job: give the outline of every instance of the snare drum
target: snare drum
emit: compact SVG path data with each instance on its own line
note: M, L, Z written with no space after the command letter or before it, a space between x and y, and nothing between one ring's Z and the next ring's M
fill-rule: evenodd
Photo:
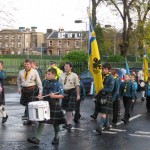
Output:
M144 87L145 86L145 82L143 80L140 84L141 87Z
M30 102L28 105L29 120L34 121L40 121L49 120L50 118L50 110L49 103L46 101L36 101L34 102Z
M140 80L138 86L138 91L144 91L145 89L145 82L142 80Z

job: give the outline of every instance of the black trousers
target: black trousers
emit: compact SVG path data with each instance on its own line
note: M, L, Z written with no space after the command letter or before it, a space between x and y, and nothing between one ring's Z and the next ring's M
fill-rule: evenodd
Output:
M116 125L118 118L118 113L119 109L118 104L119 103L118 98L113 102L113 118L112 123L115 123Z
M93 116L95 116L95 118L97 118L99 111L98 112L99 108L98 101L96 100L93 102L95 103L95 107L94 111Z
M132 101L131 97L127 97L123 96L123 102L125 110L124 115L124 119L125 121L129 121L130 115L130 110L132 102Z
M150 96L147 96L146 99L146 107L149 112L150 110Z
M76 108L74 118L74 120L78 121L79 120L81 116L80 111L80 106L81 100L78 100L76 103Z

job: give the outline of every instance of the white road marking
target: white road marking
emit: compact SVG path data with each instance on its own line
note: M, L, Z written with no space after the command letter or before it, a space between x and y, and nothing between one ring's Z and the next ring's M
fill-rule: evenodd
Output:
M129 121L131 121L137 118L143 116L140 114L135 116L130 118ZM121 121L116 124L117 125L119 125L124 123L125 122Z
M139 134L150 135L150 132L137 131L136 130L135 134Z
M77 130L84 131L85 129L80 128L76 128L72 127L71 130Z
M116 131L121 132L125 132L127 130L123 130L114 128L110 128L110 131Z
M138 115L137 115L133 117L132 117L128 120L131 121L143 115L140 114Z
M106 131L102 131L102 135L103 133L116 134L119 132L112 132Z
M130 136L141 137L150 138L150 135L141 135L133 134L129 134Z

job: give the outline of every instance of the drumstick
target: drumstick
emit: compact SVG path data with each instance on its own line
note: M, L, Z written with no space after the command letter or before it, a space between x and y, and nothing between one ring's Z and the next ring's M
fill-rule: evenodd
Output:
M47 95L43 96L39 98L37 95L35 98L43 99L41 98L48 97L50 94ZM55 94L59 94L61 92L54 92L56 93L52 93Z

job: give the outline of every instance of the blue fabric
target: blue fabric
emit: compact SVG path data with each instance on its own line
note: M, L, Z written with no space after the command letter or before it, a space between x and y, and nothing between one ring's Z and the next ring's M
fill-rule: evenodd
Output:
M129 74L130 76L130 72L127 60L126 58L126 74Z
M4 81L6 78L6 72L3 70L1 70L0 73L0 82L3 86L4 85Z
M133 85L132 81L128 80L130 81L124 82L122 82L119 90L119 93L121 97L126 96L126 97L130 97L134 99L136 93L135 90L134 83ZM126 93L125 91L124 93L124 90L127 83Z
M138 85L136 81L134 81L134 87L137 92L138 86Z
M150 85L148 83L148 89L147 96L150 96Z
M112 92L114 87L114 81L115 83L114 78L111 74L107 77L106 78L103 83L104 87L102 90L102 94L107 94Z
M114 88L112 94L112 99L114 102L117 98L119 94L119 85L120 87L119 82L119 78L115 78Z
M100 122L99 121L100 128L103 128L104 124L106 120L106 118L101 117Z
M60 92L58 93L64 95L64 91L62 86L61 83L56 80L49 80L45 79L45 81L44 79L42 83L43 87L43 95L47 95L51 93L53 93ZM46 97L46 100L50 101L52 99L50 97Z

